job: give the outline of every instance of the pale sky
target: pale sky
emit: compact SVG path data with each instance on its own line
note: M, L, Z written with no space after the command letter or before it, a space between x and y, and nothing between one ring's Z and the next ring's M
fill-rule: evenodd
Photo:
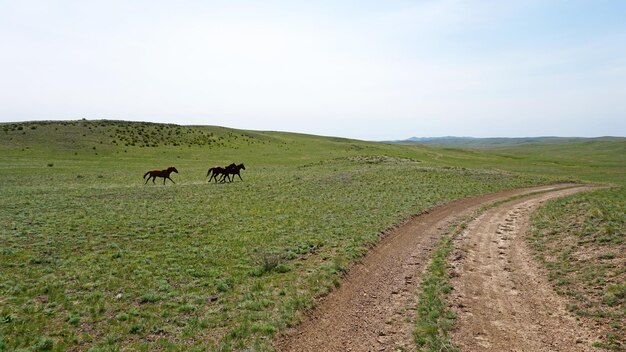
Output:
M526 136L626 136L626 1L529 0L311 1L175 1L149 0L61 1L0 0L0 122L15 121L81 119L114 119L223 126L243 129L288 131L374 140L404 139L413 136L521 137Z

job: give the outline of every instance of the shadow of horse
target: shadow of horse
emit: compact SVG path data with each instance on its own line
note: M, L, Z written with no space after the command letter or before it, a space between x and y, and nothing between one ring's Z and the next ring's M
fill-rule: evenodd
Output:
M153 183L155 183L155 181L156 177L160 177L163 178L163 184L165 184L166 179L168 179L174 183L175 183L170 177L170 173L174 172L178 173L178 170L174 167L169 167L168 169L164 170L152 170L147 172L143 177L144 178L148 177L146 180L145 185L152 178Z

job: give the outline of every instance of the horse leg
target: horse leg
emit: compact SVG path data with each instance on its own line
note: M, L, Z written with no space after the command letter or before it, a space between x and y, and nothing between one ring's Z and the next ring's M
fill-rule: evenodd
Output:
M169 180L172 181L175 185L175 183L168 175L167 179L171 179ZM164 178L164 182L165 184L165 180Z
M150 180L150 177L148 177L145 182L144 185L148 183L147 182Z
M242 182L243 180L240 174L237 174L237 175L240 179ZM234 179L234 176L233 177Z
M152 176L153 185L154 183L155 185L156 176Z

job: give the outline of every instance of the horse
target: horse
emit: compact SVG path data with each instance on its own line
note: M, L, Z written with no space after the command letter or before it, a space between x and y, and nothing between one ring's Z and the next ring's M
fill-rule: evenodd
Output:
M229 179L229 183L230 182L234 181L234 177L235 175L239 176L240 180L243 181L243 180L240 174L240 170L245 170L245 167L243 163L237 165L233 163L231 164L225 168L226 172L225 177ZM232 179L231 180L230 175L232 175Z
M222 175L221 180L223 183L223 179L226 174L225 172L226 172L225 168L218 166L210 168L209 168L207 172L207 177L211 176L207 182L211 182L214 178L216 183L218 180L218 175Z
M146 180L145 184L152 178L154 184L155 182L156 177L160 177L164 179L162 184L165 184L166 179L170 179L173 183L175 183L170 177L170 173L174 172L178 173L178 170L174 167L169 167L168 169L164 170L152 170L147 172L143 177L144 178L148 177Z

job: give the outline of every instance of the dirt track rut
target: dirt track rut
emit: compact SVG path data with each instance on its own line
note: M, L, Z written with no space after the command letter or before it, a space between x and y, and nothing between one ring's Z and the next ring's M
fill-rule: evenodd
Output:
M412 321L416 314L416 293L419 283L419 278L430 258L430 252L433 247L450 226L480 207L513 196L560 189L574 185L562 184L507 191L463 199L437 207L408 221L383 239L359 264L352 267L339 288L320 301L316 309L298 326L276 340L275 346L278 351L394 351L400 349L406 351L416 350L412 335L413 326Z
M578 324L575 319L565 311L565 304L548 283L545 272L537 265L530 252L526 242L530 213L546 200L578 192L586 188L575 188L547 193L506 203L487 211L470 223L468 227L455 241L454 265L452 283L454 290L452 301L457 314L456 327L452 341L464 351L592 351L593 333Z

